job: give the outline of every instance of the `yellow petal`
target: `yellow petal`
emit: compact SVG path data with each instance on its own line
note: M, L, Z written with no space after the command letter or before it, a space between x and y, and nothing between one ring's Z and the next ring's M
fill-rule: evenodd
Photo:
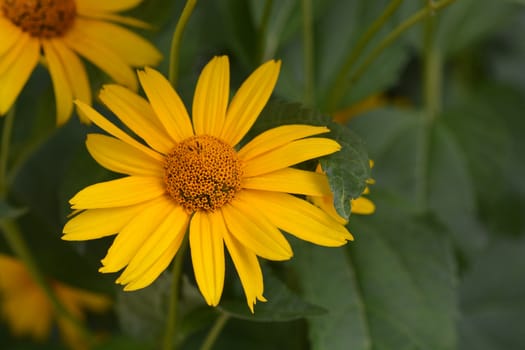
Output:
M301 239L323 246L340 246L345 244L349 240L353 240L352 236L343 225L334 220L322 210L306 201L285 193L281 193L257 191L244 191L243 195L246 201L252 203L253 211L263 212L271 222L281 229Z
M136 280L132 281L124 287L124 291L131 291L143 288L148 286L168 267L170 263L173 259L179 248L180 242L175 240L168 248L142 276Z
M224 124L229 97L229 62L227 56L217 56L212 59L204 68L198 80L193 101L192 115L194 128L196 134L201 135L205 134L213 136L220 137Z
M75 195L70 201L72 209L91 209L120 207L138 204L164 195L165 191L163 180L155 177L148 177L130 176L114 180L99 183L86 187Z
M73 306L77 309L86 309L93 312L102 312L108 309L112 302L104 295L73 287L57 282L53 284L53 288L58 297L62 300L64 304Z
M103 266L98 271L105 273L118 271L127 265L144 243L157 228L170 212L173 207L173 203L167 199L157 201L144 209L129 222L120 232L115 239L106 256L102 261Z
M253 252L246 248L232 235L228 232L225 232L224 239L225 244L231 257L240 279L245 293L247 304L253 314L254 312L254 305L257 300L266 301L263 295L264 286L263 283L263 276L257 257Z
M50 334L53 318L52 320L53 310L51 304L41 289L34 281L30 280L28 285L18 287L17 294L3 300L3 316L7 321L14 335L20 336L25 335L29 335L38 340L42 341L48 338Z
M25 51L28 46L33 42L40 43L37 39L32 38L29 34L23 33L17 42L13 44L9 51L0 57L0 76L5 75L10 68L22 57L25 55Z
M329 132L329 129L325 127L312 126L306 125L285 125L273 128L266 131L257 136L242 148L238 153L243 161L247 161L257 156L287 144L290 142L310 136Z
M356 214L367 215L371 214L375 212L375 205L372 201L367 198L363 197L358 198L351 201L351 212Z
M23 32L18 27L14 25L8 20L0 16L0 57L2 56L15 45L15 43L19 42Z
M91 89L85 68L79 57L60 40L50 40L49 43L54 48L55 52L59 57L64 67L68 81L73 91L73 97L78 99L88 104L91 104L92 97L91 96Z
M140 248L131 260L129 264L121 276L117 279L117 283L122 284L127 284L142 278L161 257L166 251L170 250L172 246L176 245L178 249L185 235L189 220L189 216L181 206L174 206L171 211L157 228Z
M30 335L39 340L45 340L49 335L52 322L52 307L43 291L32 278L27 268L22 262L7 255L0 254L0 289L0 293L2 296L2 315L14 335ZM36 318L34 312L38 313Z
M349 221L342 217L337 212L334 206L334 195L329 195L327 196L310 196L309 199L313 204L321 209L339 223L346 225Z
M111 47L97 41L85 27L90 21L77 18L72 29L62 38L69 47L98 67L111 77L114 81L131 89L136 91L138 87L137 80L134 72L124 59L117 54Z
M72 87L68 79L65 67L66 62L62 62L60 57L49 40L42 40L42 44L48 67L51 77L54 89L56 103L57 121L57 125L61 125L68 121L73 109L73 94Z
M265 63L255 70L245 81L241 86L233 98L226 115L226 119L221 138L232 145L236 145L241 140L251 127L266 104L274 89L279 73L281 62L272 60Z
M138 35L124 28L106 21L92 20L82 22L83 30L90 33L90 38L104 46L109 48L125 61L129 66L140 67L148 65L156 65L162 60L162 54L149 42Z
M244 177L250 177L260 175L291 166L302 162L308 160L326 155L336 152L341 148L338 143L330 139L322 138L308 138L294 141L256 157L244 163Z
M286 260L291 258L293 254L290 246L288 242L274 224L269 221L264 214L253 209L252 205L238 199L241 192L239 192L234 200L229 204L222 207L221 209L228 231L248 249L252 251L257 255L270 260Z
M242 179L242 187L248 189L255 189L268 191L272 191L318 196L331 195L331 191L329 185L327 177L323 174L291 168L286 168L269 173Z
M83 11L78 11L78 14L84 17L101 20L109 21L115 23L122 24L133 27L150 30L154 30L155 27L146 22L142 21L138 19L119 15L114 13L98 11L94 10L87 9Z
M88 134L86 142L87 149L93 158L102 166L112 171L129 175L148 176L162 178L164 173L162 163L141 152L122 141L112 137L100 134Z
M198 211L193 215L190 226L189 239L190 243L192 263L196 281L198 286L208 305L215 306L219 303L223 289L225 273L225 268L223 236L226 229L220 212L210 213L202 212Z
M76 5L79 12L89 10L99 11L118 12L128 10L135 7L140 4L143 0L114 0L110 1L104 0L76 0Z
M126 125L137 135L146 141L146 143L156 150L162 153L168 153L173 148L174 144L158 120L154 112L148 103L143 98L126 88L118 85L105 85L100 92L99 96L103 103Z
M2 271L2 274L0 274L0 289L4 290L4 293L8 293L19 286L25 284L30 277L26 268L19 260L7 255L0 253L0 271Z
M79 115L91 121L102 129L118 139L123 141L136 149L141 152L161 162L164 160L164 157L147 147L143 145L135 140L112 123L91 107L88 105L80 101L76 101L75 104L76 104Z
M124 226L134 217L146 207L152 204L150 201L142 204L124 207L99 209L93 209L87 210L75 216L67 222L63 229L64 236L61 236L63 240L73 241L95 239L115 234L121 231Z
M175 142L180 142L187 138L193 136L193 129L186 109L179 96L174 90L166 79L158 72L153 69L146 67L144 71L139 71L138 74L141 84L151 104L159 119L164 126L167 132Z
M9 53L0 58L0 67L10 58L11 52L18 52L13 61L9 64L7 69L2 73L0 73L0 115L4 115L9 110L20 93L38 62L40 54L40 46L39 41L31 38L22 40L16 43L16 47L12 48ZM28 35L23 35L22 38L28 38Z

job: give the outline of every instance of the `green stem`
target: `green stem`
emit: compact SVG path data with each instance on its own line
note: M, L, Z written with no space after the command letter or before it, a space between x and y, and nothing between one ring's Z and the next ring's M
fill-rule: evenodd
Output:
M333 111L344 95L347 76L357 60L361 55L367 45L374 36L394 13L404 0L392 0L382 14L376 19L359 40L341 69L333 86L328 95L328 110Z
M307 106L311 106L314 102L315 97L314 86L314 50L313 25L312 0L302 0L303 28L303 41L304 69L305 81L304 102Z
M435 16L429 16L426 21L424 31L424 62L423 66L424 88L424 100L426 112L426 117L431 121L435 119L441 108L441 87L442 69L441 54L435 39L435 32L436 20ZM429 1L429 8L431 5L432 1Z
M430 16L426 19L423 35L424 50L423 57L423 75L424 105L423 118L420 133L420 145L417 156L417 165L416 169L417 173L416 190L418 206L424 210L428 207L428 202L429 190L428 186L429 168L429 156L430 158L433 125L441 109L442 97L442 58L440 50L435 39L436 20L435 16ZM431 10L433 6L433 0L427 0L427 8Z
M173 34L170 51L169 74L169 80L174 88L176 87L176 83L178 78L179 58L179 54L181 41L184 30L187 24L195 6L196 6L197 0L187 0L182 12L181 16L177 24Z
M172 275L172 291L170 297L165 333L164 335L163 350L172 350L178 348L178 339L176 339L176 335L177 331L179 314L179 299L182 270L185 255L188 245L188 236L187 233L175 257Z
M7 195L8 190L7 169L11 136L14 121L15 109L14 105L9 111L5 117L4 122L1 138L0 159L0 199L4 199Z
M383 39L366 57L361 64L350 77L347 81L345 89L350 89L355 82L359 80L362 75L381 53L396 40L407 30L427 17L451 4L457 0L442 0L437 2L430 2L426 8L422 9L400 24Z
M273 4L273 0L266 0L260 25L259 29L258 40L258 44L257 63L262 64L265 59L266 43L266 38L268 27L269 20Z
M76 317L71 314L58 298L46 278L42 275L25 242L19 229L14 220L8 219L2 219L0 222L0 227L4 233L5 239L13 251L25 265L32 277L40 286L52 304L55 311L58 315L62 317L75 326L90 344L93 343L94 339L88 330Z
M226 313L221 313L219 317L215 320L215 322L210 330L207 335L203 343L200 348L200 350L211 350L221 332L229 319L229 317Z

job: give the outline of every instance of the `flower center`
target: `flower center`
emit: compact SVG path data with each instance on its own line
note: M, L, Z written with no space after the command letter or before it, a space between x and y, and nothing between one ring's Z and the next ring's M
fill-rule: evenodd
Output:
M213 211L230 202L234 197L236 192L240 190L241 186L242 167L241 162L233 148L226 143L212 136L206 135L199 135L187 139L178 144L166 157L164 166L165 170L164 180L167 192L173 199L189 212L194 212L198 210Z
M59 37L65 34L72 26L76 16L76 5L74 0L2 0L1 5L4 16L17 26L34 37L47 38Z

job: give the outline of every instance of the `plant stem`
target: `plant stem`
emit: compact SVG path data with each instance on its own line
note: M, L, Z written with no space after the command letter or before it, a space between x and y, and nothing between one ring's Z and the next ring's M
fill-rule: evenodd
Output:
M423 35L423 44L424 49L423 58L423 69L422 73L423 81L423 102L424 106L423 111L423 118L420 133L420 145L417 156L417 165L416 169L417 173L416 190L418 206L424 210L428 207L428 202L429 190L428 186L429 168L429 160L432 144L432 135L433 125L441 109L442 97L442 58L440 50L435 39L435 34L436 20L435 16L429 16L426 20ZM433 5L433 0L427 0L427 9L432 9Z
M313 27L312 0L302 0L303 28L303 45L304 67L305 84L304 99L304 103L308 106L312 106L315 100L314 82L314 48Z
M163 350L172 350L178 348L178 339L175 339L177 331L178 323L180 285L183 263L188 244L188 235L186 234L180 248L176 254L172 274L172 290L169 301L169 306L163 345Z
M52 304L55 312L76 327L78 331L82 334L89 343L92 343L94 339L88 330L76 317L71 314L58 298L46 279L41 273L26 244L19 229L14 220L5 218L5 219L0 220L0 227L4 233L5 238L10 247L20 260L22 260L32 277L42 289Z
M187 0L173 34L170 50L169 75L169 80L175 89L178 77L179 62L180 56L179 54L181 41L184 30L187 24L195 6L196 6L197 0Z
M265 59L266 43L266 37L268 28L268 24L271 12L273 5L273 0L266 0L261 21L260 27L259 27L257 55L257 63L262 64Z
M404 0L392 0L382 14L376 19L359 40L348 57L339 73L335 82L328 95L328 102L327 106L329 111L333 111L344 95L347 76L357 60L361 55L367 45L373 37L383 26L386 22L394 13Z
M429 6L417 12L409 18L401 23L393 30L379 43L372 50L366 57L363 62L354 72L347 81L346 89L350 89L355 82L359 80L362 75L381 53L396 40L407 30L422 20L440 10L451 4L457 0L442 0L437 2L429 2Z
M436 20L435 16L429 16L425 22L424 35L424 61L423 68L424 90L424 101L427 119L430 121L434 120L441 109L441 90L442 66L440 50L435 39L435 32ZM432 0L429 0L429 7L431 6Z
M4 199L7 195L8 190L7 169L11 136L14 121L15 109L14 105L8 112L4 119L4 123L1 137L0 160L0 199Z
M211 350L222 330L226 324L229 319L228 315L224 313L221 313L217 319L215 321L212 327L208 333L203 343L200 348L200 350Z

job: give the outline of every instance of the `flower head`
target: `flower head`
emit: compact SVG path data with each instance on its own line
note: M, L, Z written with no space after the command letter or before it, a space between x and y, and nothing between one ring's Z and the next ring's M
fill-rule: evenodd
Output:
M316 206L291 194L324 196L331 194L326 175L290 167L301 162L336 152L340 149L339 144L329 138L309 137L329 132L326 127L302 125L285 125L271 129L257 136L241 147L237 146L251 127L271 95L279 74L280 62L270 60L260 67L243 83L229 104L229 65L227 56L213 58L202 71L195 90L191 120L181 100L165 78L155 70L147 68L139 73L139 80L150 102L124 88L113 85L105 86L100 95L101 100L144 142L138 141L117 127L84 103L78 102L79 111L112 136L88 134L87 147L94 159L110 170L128 175L123 178L93 185L82 190L70 200L72 209L83 211L65 224L63 240L83 240L118 234L102 263L101 272L115 272L126 268L117 280L127 291L147 287L167 268L177 251L188 228L193 269L198 286L208 305L218 305L222 293L225 271L224 245L232 259L244 289L248 305L252 311L256 300L263 301L263 279L258 257L270 260L286 260L292 258L292 249L280 229L301 239L325 246L340 246L353 238L344 227Z
M58 125L68 120L72 112L74 98L91 104L91 92L86 70L78 55L92 62L117 82L133 89L137 89L137 81L132 67L158 64L162 55L148 42L139 36L113 23L118 22L134 25L145 26L142 22L117 15L117 12L129 9L139 4L142 0L102 1L79 0L0 0L0 116L5 114L11 107L41 58L51 74L55 94Z
M7 322L15 336L29 335L38 340L44 340L50 335L54 318L55 319L65 342L73 349L83 349L86 345L84 340L78 329L67 320L55 313L51 303L42 289L33 279L22 262L0 253L0 311L2 316ZM101 295L72 287L56 281L52 281L51 286L59 299L67 310L78 319L83 319L83 309L99 312L105 311L110 305L110 300Z

